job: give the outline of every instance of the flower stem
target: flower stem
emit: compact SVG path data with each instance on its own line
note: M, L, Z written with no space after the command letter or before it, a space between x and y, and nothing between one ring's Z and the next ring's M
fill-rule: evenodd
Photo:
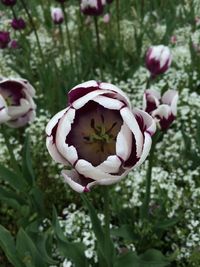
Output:
M24 0L20 0L25 11L27 15L31 25L34 33L35 35L36 40L40 55L42 59L42 60L44 64L44 57L41 46L38 35L35 25L35 24L31 15Z
M95 29L97 44L97 49L99 60L100 66L100 70L101 80L103 80L103 76L102 65L102 59L101 61L102 57L101 52L101 48L99 34L98 20L97 16L94 16L94 21Z
M8 135L4 126L2 125L1 129L3 130L1 131L5 141L5 143L9 153L11 162L14 170L15 170L17 174L20 174L21 173L17 161L13 152L13 148L11 144L10 145L10 141Z
M68 19L67 12L65 10L64 4L65 3L61 4L62 10L64 15L66 30L67 39L70 56L70 59L72 67L74 67L73 64L73 58L72 47L70 33L68 25Z
M152 173L152 169L154 161L154 155L156 144L159 138L160 138L161 132L159 131L153 136L152 140L152 144L150 152L149 157L148 167L146 177L146 191L145 196L143 202L143 204L141 208L141 218L144 219L148 220L149 216L149 204L151 200L151 189Z
M119 13L120 15L119 8L119 0L116 0L116 11L117 25L118 37L119 43L121 43L121 39L120 24L120 17Z

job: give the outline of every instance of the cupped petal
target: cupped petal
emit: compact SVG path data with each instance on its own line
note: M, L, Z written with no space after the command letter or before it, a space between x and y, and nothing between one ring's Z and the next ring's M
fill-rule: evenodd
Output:
M109 83L103 82L101 82L99 86L99 88L105 90L109 90L113 92L115 92L115 98L116 98L121 101L122 101L128 105L129 107L131 106L129 98L127 96L121 89L114 85Z
M106 173L111 173L113 174L118 173L120 168L122 164L122 162L118 156L115 155L109 156L104 162L97 166L95 167L102 171Z
M71 104L78 99L82 97L90 92L97 90L98 90L98 82L95 81L95 80L92 80L85 82L78 85L74 87L69 91L68 96L69 104Z
M144 132L148 132L151 136L156 132L156 123L154 119L146 112L142 110L135 108L134 107L133 112L137 120L141 130L144 134Z
M166 104L161 104L163 105L159 105L157 109L152 112L152 117L157 117L161 119L163 118L168 119L168 117L171 115L172 111L171 113L171 108L170 106Z
M139 160L135 165L134 168L139 166L144 162L148 155L150 151L152 142L152 139L149 133L147 132L145 132L144 135L144 144L142 154Z
M177 108L178 96L178 92L174 90L169 90L167 91L166 91L162 97L162 103L171 106L172 113L175 117L177 113Z
M66 112L69 108L66 108L62 110L52 117L51 119L48 123L45 130L47 135L50 136L51 136L53 128L56 126L56 123L57 125L60 119Z
M54 141L53 140L53 136L47 136L46 141L46 146L50 155L54 160L55 162L60 163L64 165L69 165L69 162L60 154Z
M116 99L101 95L99 95L92 100L96 102L97 102L97 103L106 108L114 110L120 110L124 105L124 103Z
M136 155L138 159L141 156L143 144L143 135L141 131L137 121L134 115L128 107L125 107L120 110L120 115L121 113L122 118L133 134L135 139L136 145Z
M89 102L89 101L94 99L95 98L100 95L107 94L111 93L109 92L111 91L102 90L98 89L100 90L95 90L86 94L73 102L72 105L73 108L78 109L79 109Z
M8 114L7 106L5 101L3 97L0 95L0 123L3 123L9 120L10 118L10 116Z
M20 105L16 106L8 106L8 113L10 117L14 119L24 115L32 108L28 100L22 98L21 100L20 98Z
M15 128L17 128L22 127L26 125L28 123L35 118L35 111L34 111L30 109L27 113L14 119L11 118L8 122L5 123L10 127Z
M128 126L127 127L126 123L123 123L123 124L119 133L117 136L116 143L116 154L124 161L126 161L129 157L131 153L132 141L132 133Z
M75 109L71 108L70 107L64 115L63 115L58 124L56 134L55 142L58 150L65 159L73 165L78 159L78 156L76 148L73 145L69 146L66 142L66 138L69 133L71 129L71 125L73 124L75 116Z
M150 113L157 108L160 103L160 100L161 96L159 92L153 89L150 89L146 90L143 96L143 108L146 112Z
M122 179L123 175L124 174L118 175L113 175L105 172L101 170L96 167L95 168L92 164L85 160L81 159L77 161L75 165L75 168L77 172L86 177L90 178L94 180L99 181L103 179L115 179L119 180Z
M64 170L61 172L64 178L64 182L65 182L75 191L79 193L87 192L90 191L88 187L88 184L83 185L81 179L80 180L80 175L74 170ZM91 187L93 182L90 182L91 185L89 186Z

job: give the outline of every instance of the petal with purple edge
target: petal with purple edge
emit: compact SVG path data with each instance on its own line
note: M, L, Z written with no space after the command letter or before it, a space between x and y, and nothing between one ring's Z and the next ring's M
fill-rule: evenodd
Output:
M126 123L123 123L123 124L119 133L116 140L116 154L124 161L126 161L129 157L131 153L132 136L132 132L130 131L129 127L127 127Z
M134 167L138 167L139 166L144 162L147 157L149 153L151 148L152 140L150 134L147 132L145 132L144 135L144 142L143 151L141 156L139 160Z
M123 119L126 124L132 132L134 136L136 143L136 156L139 158L142 152L143 142L143 135L141 131L137 121L134 115L130 110L128 107L125 107L121 109L120 112Z
M106 173L112 173L112 174L120 172L119 171L120 166L121 168L122 163L118 156L114 155L110 156L104 161L104 162L97 166L95 167L102 171Z
M94 101L101 105L102 106L109 109L120 110L124 105L124 103L116 99L112 98L110 98L106 96L104 96L100 95L96 97L92 100Z

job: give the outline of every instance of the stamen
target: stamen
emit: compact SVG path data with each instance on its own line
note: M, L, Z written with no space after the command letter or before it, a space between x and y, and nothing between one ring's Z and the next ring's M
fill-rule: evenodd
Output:
M113 130L113 129L117 124L117 122L113 123L111 127L106 131L106 135L107 134Z

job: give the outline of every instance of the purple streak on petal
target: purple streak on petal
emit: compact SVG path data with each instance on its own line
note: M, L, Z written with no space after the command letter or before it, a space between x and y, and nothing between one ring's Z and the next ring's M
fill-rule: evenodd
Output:
M78 99L91 92L96 90L100 90L99 89L98 87L81 87L77 88L68 93L68 100L69 104L71 104Z

